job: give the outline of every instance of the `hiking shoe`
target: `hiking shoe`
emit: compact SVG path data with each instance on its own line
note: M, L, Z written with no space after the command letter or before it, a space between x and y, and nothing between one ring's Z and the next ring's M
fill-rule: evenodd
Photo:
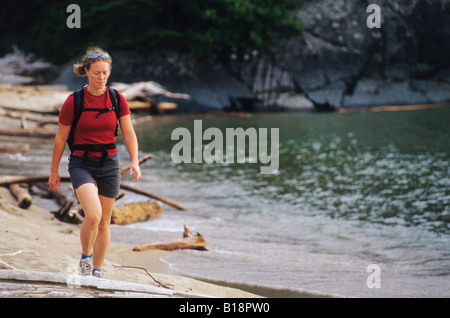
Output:
M94 277L101 278L103 277L103 275L100 269L94 269L92 272L92 274Z
M91 257L87 257L85 258L80 260L79 267L79 269L80 275L84 276L91 275L93 267L93 261Z

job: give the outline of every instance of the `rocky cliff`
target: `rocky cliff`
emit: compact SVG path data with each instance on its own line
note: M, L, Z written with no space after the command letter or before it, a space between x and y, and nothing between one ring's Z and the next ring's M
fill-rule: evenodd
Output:
M262 55L259 51L243 59L235 59L228 65L195 60L181 52L155 52L149 55L136 52L113 52L114 64L111 81L121 82L156 81L170 90L191 95L192 99L188 101L180 101L180 109L218 109L229 108L241 110L269 109L332 110L341 107L354 107L435 103L450 103L450 0L444 0L302 0L297 13L304 26L304 32L298 38L280 39L274 46L272 55ZM369 4L377 4L380 9L380 28L369 28L366 21L373 12L367 10ZM73 77L70 62L62 75L57 82L62 83Z
M290 74L299 92L304 93L317 107L345 107L412 104L450 102L450 0L402 0L398 1L380 0L338 0L332 1L320 0L318 1L306 1L297 14L306 28L303 34L299 39L292 39L279 45L275 59L278 66ZM373 11L367 12L368 4L377 4L380 9L381 21L380 28L368 28L366 21Z
M141 75L151 73L155 80L175 91L189 93L193 98L192 102L217 108L230 107L247 110L258 108L268 109L273 108L333 110L338 107L355 107L450 102L450 0L401 0L397 1L381 0L317 0L313 1L303 1L297 13L304 26L304 31L301 37L278 41L271 56L261 56L257 52L244 63L233 63L227 67L207 64L190 60L181 54L173 55L163 61L161 57L141 63L146 66L140 69ZM381 19L380 28L368 28L367 21L374 11L367 10L370 3L379 5Z

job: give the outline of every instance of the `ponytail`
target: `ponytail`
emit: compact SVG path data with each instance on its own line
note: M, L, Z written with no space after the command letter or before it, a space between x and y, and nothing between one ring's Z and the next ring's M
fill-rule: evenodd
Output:
M82 77L86 76L86 71L84 65L82 63L78 63L73 65L73 70L76 75Z
M103 50L97 47L92 47L87 49L86 53L82 59L82 63L74 64L73 66L73 70L76 75L82 77L86 76L86 69L88 70L90 69L90 65L100 60L108 63L111 70L111 67L112 59L110 58L105 59L100 57L93 59L92 58L88 60L88 56L92 53L108 53Z

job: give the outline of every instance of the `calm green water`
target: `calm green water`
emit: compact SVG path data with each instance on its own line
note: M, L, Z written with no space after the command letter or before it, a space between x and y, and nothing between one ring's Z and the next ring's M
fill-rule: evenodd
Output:
M259 196L267 200L291 205L292 212L313 215L321 214L334 218L356 220L392 225L417 226L437 233L450 234L450 196L449 161L450 113L448 109L442 110L348 114L259 114L250 119L224 118L202 118L203 128L216 127L225 133L226 128L232 127L279 128L280 136L279 172L274 175L260 175L262 163L232 164L184 164L174 165L166 156L177 142L169 139L174 127L186 127L192 131L194 117L170 118L154 118L147 123L137 125L142 149L149 151L162 151L165 162L160 163L170 170L165 174L174 174L206 182L218 183L231 180L242 185L250 195L250 201ZM202 145L210 143L206 139Z
M214 251L207 253L181 252L164 259L175 271L210 280L275 288L275 295L285 295L281 290L350 296L448 296L450 265L450 146L450 109L374 113L332 114L289 113L257 114L251 118L178 116L146 117L136 118L135 126L142 151L155 153L155 158L144 166L144 186L182 203L192 210L187 213L169 211L159 221L129 226L145 233L166 233L171 238L186 223L205 236ZM203 130L212 127L219 128L225 137L226 128L279 128L279 171L272 175L260 174L261 162L239 164L173 163L170 153L177 141L170 138L174 128L185 127L193 133L194 119L201 119ZM366 284L368 264L381 264L384 289L369 289ZM202 147L210 142L205 140Z

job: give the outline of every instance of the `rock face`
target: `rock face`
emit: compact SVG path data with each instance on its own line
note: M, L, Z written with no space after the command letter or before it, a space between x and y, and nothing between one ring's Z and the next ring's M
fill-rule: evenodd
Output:
M255 101L255 95L245 84L234 77L222 65L199 61L179 52L166 52L157 51L150 55L142 55L132 52L113 52L113 69L111 77L111 82L122 82L126 83L143 82L151 80L160 84L168 90L186 94L192 97L188 100L179 99L175 100L180 111L211 110L223 109L242 100ZM158 102L158 95L153 98ZM164 100L171 100L165 97Z
M169 90L188 94L193 97L187 101L177 100L180 110L215 109L225 108L248 111L260 109L331 110L341 107L356 107L450 102L450 0L400 0L396 1L382 0L303 0L297 14L304 26L304 33L297 38L279 41L273 48L274 54L269 57L256 52L243 62L233 61L227 66L194 60L181 52L156 52L151 55L143 55L133 52L113 52L114 63L111 81L130 83L144 81L156 81ZM370 4L376 4L380 7L381 28L368 28L367 19L374 12L366 10Z
M450 1L430 0L394 1L382 0L377 1L341 0L332 1L320 0L305 2L298 14L306 29L301 38L291 40L279 46L276 60L280 67L292 74L294 80L303 93L318 107L343 107L450 102L450 43L448 39L450 35ZM381 18L381 28L368 28L366 21L373 11L366 12L368 5L373 3L379 5Z

